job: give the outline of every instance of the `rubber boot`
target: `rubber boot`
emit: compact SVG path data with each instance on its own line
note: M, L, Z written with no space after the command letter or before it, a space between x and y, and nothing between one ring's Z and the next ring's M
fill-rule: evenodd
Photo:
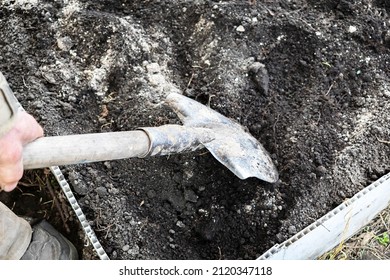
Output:
M44 220L39 223L33 227L33 233L31 242L29 246L24 254L21 258L23 260L74 260L78 259L78 254L76 249L73 244L60 233L46 221Z
M17 260L21 258L25 252L29 245L31 240L32 234L32 230L30 224L25 220L19 217L14 213L6 206L0 202L0 260Z
M37 224L31 228L30 224L25 220L19 217L8 208L4 204L0 202L0 260L73 260L78 259L78 254L74 245L46 221L44 220Z

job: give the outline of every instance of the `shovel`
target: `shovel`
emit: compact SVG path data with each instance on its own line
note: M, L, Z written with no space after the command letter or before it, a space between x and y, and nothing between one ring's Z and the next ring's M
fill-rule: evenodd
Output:
M136 157L143 158L149 156L166 155L194 151L201 148L206 148L220 162L241 179L245 179L249 177L256 177L267 182L273 183L278 180L278 173L269 155L262 145L239 124L202 104L175 92L169 94L166 99L166 104L176 112L183 125L165 125L158 127L146 127L131 131L72 135L64 136L42 137L25 146L23 154L24 169L29 169L112 160Z

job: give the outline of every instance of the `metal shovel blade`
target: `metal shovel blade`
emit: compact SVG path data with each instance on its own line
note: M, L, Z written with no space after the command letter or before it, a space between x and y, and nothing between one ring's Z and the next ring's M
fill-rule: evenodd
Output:
M208 128L214 133L214 140L208 142L202 143L211 153L215 158L241 179L245 179L249 177L256 177L267 182L274 183L278 180L278 172L268 153L255 137L246 132L243 126L211 109L206 106L180 94L176 93L170 93L167 97L166 102L176 113L186 127Z

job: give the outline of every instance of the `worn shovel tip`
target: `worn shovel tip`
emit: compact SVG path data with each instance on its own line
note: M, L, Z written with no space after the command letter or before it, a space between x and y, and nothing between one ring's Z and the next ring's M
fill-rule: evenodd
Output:
M262 166L258 165L257 167L245 169L246 170L235 168L231 168L230 170L238 177L243 180L247 179L248 178L257 178L263 181L270 183L275 183L279 180L279 176L277 171L275 167L273 166Z
M263 181L270 183L276 183L279 179L279 175L277 169L268 154L261 149L255 150L251 150L245 151L244 149L242 156L237 156L237 154L230 151L230 153L226 152L221 153L221 148L216 147L216 141L212 141L204 145L216 159L226 167L234 174L239 178L243 180L250 178L257 178Z

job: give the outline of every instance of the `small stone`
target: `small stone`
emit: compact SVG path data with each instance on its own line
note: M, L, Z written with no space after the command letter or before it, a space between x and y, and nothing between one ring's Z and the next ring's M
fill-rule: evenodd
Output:
M81 195L85 195L87 194L89 190L87 186L84 181L80 179L78 174L76 172L72 171L69 174L69 180L73 187L76 193Z
M57 39L57 45L60 50L64 51L68 51L72 48L73 44L72 39L70 37L66 36Z
M283 234L279 233L277 235L276 233L277 242L281 243L285 241L284 238Z
M250 205L245 205L244 208L245 212L248 213L252 210L253 207Z
M153 190L149 190L147 193L148 198L152 199L155 198L156 194L157 193Z
M139 254L140 250L138 245L134 245L133 248L132 248L127 251L130 255L134 256Z
M295 226L293 225L291 225L288 229L289 234L296 234L297 232L297 230Z
M128 245L124 245L122 248L123 251L127 252L130 248L130 246Z
M253 73L256 74L259 70L261 67L265 67L265 65L257 61L253 63L248 67L248 71Z
M179 228L184 228L185 226L185 225L182 221L178 221L176 224L176 226L181 227Z
M112 169L111 162L107 161L105 163L104 161L104 165L107 169L111 170Z
M104 197L108 195L108 192L106 188L104 187L98 187L97 186L96 191L100 197Z
M385 33L384 38L384 42L387 47L390 47L390 30L389 30Z
M238 32L245 32L245 28L241 25L237 27L236 30Z
M251 75L253 81L256 85L259 91L262 93L266 95L268 93L269 87L269 83L270 81L268 72L264 64L263 64L259 62L255 62L249 66L248 70Z
M326 167L325 167L321 165L317 167L317 172L321 174L325 174L327 171Z
M355 26L349 26L348 31L350 33L355 33L357 31L357 27Z
M182 212L184 210L186 202L183 194L179 193L169 193L167 197L166 198L168 201L176 211Z
M160 72L160 68L159 64L155 63L151 63L146 65L146 70L147 68L148 73L153 74L158 74Z
M198 201L198 197L195 193L195 192L189 189L184 191L184 196L185 200L191 202L196 203Z
M47 72L42 72L42 76L48 83L53 84L57 84L56 78L55 77L53 73Z
M111 187L113 188L110 188L108 192L111 194L116 195L120 193L119 189L117 188Z

